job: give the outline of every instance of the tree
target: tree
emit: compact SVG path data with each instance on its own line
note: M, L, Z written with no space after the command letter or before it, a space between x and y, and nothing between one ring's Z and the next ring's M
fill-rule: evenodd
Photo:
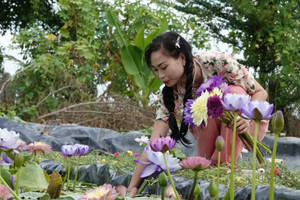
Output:
M62 23L55 10L54 11L54 6L56 2L55 0L46 0L48 1L40 0L24 0L20 1L10 0L2 0L0 3L1 10L0 15L0 34L5 34L5 32L9 30L13 32L17 32L18 30L29 26L34 23L38 21L41 26L45 29L49 29L56 30Z
M149 4L143 4L139 1L132 3L122 0L116 0L113 5L103 1L85 0L62 0L57 3L59 7L57 14L64 24L56 31L51 31L43 28L36 22L18 32L14 38L15 43L21 50L27 62L13 79L10 87L14 90L15 98L14 105L6 105L6 109L13 109L22 119L30 121L55 111L83 102L96 101L98 84L106 84L109 92L121 93L124 98L141 102L146 102L151 92L156 91L161 83L157 80L149 69L145 67L143 59L143 52L145 45L161 31L168 29L183 31L189 24L176 17L174 13L150 9ZM138 69L138 74L127 71L132 67L124 55L129 52L134 55ZM197 29L194 34L204 36L194 44L204 46L206 35L203 29ZM142 83L147 83L150 89L144 93Z

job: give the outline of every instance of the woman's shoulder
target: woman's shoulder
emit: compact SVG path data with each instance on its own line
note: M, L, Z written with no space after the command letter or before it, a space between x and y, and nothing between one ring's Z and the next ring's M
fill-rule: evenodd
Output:
M233 56L231 54L223 52L217 51L207 51L203 52L199 52L194 55L194 57L200 61L210 60L215 59L227 60L228 59L233 59Z

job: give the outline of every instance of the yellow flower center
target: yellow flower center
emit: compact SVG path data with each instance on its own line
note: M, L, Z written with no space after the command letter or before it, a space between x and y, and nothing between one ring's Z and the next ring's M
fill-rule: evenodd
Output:
M100 188L92 192L87 194L86 197L87 198L92 198L90 199L95 198L99 198L104 195L105 195L110 191L103 187L101 188Z

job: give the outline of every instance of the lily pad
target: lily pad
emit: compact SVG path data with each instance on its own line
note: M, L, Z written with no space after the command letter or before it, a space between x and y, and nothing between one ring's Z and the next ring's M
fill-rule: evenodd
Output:
M47 187L48 187L48 183L45 177L43 169L36 163L34 162L28 162L25 166L21 168L20 173L20 179L19 186L26 192L42 192L46 191Z

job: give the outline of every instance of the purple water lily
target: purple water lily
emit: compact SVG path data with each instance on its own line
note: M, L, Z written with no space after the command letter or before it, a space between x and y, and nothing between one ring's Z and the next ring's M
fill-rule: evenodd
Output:
M154 141L150 141L150 146L153 151L159 151L163 153L164 153L169 150L170 150L175 147L176 143L175 139L174 139L169 136L165 137L156 138Z
M241 109L242 113L242 117L250 119L259 120L259 121L263 120L267 120L273 117L273 115L271 114L273 110L273 104L269 104L268 102L264 101L251 101L247 104Z
M66 157L76 156L75 155L77 154L78 150L78 148L74 145L63 145L61 148L61 154Z
M86 145L79 144L75 144L75 148L76 147L78 151L77 150L77 155L80 156L84 155L88 153L89 153L90 149L90 147Z
M142 164L147 165L140 175L141 178L145 178L152 175L158 174L163 171L166 171L166 166L164 162L163 154L160 152L155 152L151 150L152 149L146 146L144 149L144 151L149 161L150 162L146 162L137 160L134 161ZM178 159L172 155L170 154L165 154L168 167L171 173L172 172L181 169L181 167L179 164L179 159Z
M184 117L183 115L184 121L186 124L190 124L190 128L192 128L196 125L193 122L192 112L191 111L191 107L195 100L193 99L188 99L186 103L185 104L184 111L183 111L184 113Z
M4 162L7 163L11 163L11 159L3 152L1 152L1 156Z
M224 97L224 102L222 99L221 102L225 110L232 111L241 110L244 106L250 102L250 96L248 95L239 94L235 94L227 93Z
M2 129L0 127L0 149L15 149L22 143L20 139L18 138L21 136L14 131L8 131L6 128Z

